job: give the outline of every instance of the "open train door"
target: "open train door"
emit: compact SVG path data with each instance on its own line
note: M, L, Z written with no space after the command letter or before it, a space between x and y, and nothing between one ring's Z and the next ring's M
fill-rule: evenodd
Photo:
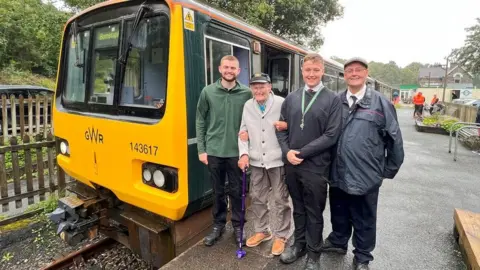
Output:
M281 54L268 59L268 74L270 75L272 82L272 90L274 94L285 98L290 91L291 85L291 64L292 58L290 54Z

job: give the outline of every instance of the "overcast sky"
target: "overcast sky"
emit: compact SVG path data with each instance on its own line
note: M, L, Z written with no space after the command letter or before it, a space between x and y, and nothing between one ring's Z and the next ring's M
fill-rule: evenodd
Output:
M327 24L322 33L325 38L325 42L319 53L328 57L335 56L346 58L357 56L363 57L370 61L387 62L392 60L402 67L414 61L425 63L445 62L445 58L452 49L463 45L466 35L465 28L476 24L475 18L480 16L480 0L345 0L338 0L344 7L344 14L342 18Z

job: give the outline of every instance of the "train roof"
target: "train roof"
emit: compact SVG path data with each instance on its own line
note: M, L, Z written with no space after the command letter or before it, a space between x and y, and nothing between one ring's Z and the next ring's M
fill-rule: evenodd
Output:
M276 45L287 48L296 52L303 54L313 53L313 51L306 47L298 44L290 40L288 40L260 27L248 24L245 20L238 16L215 8L199 0L164 0L169 4L179 4L186 8L188 8L208 15L214 19L221 22L235 26L237 28L258 38ZM89 12L96 9L114 4L129 1L127 0L110 0L108 1L102 2L86 9L78 13L68 20L68 23ZM328 57L324 57L325 62L338 68L342 70L344 65ZM376 80L369 76L368 78L372 80Z

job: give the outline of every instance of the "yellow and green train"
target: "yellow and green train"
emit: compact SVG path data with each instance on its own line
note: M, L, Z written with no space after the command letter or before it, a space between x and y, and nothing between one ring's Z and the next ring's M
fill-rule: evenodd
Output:
M80 202L63 200L62 207L77 210L94 204L85 202L97 196L94 203L109 202L106 206L92 211L107 211L107 218L124 220L124 243L142 242L142 229L162 236L157 239L168 253L154 260L153 251L147 252L138 247L131 248L157 266L163 265L201 236L211 222L209 208L212 204L213 193L206 166L198 160L195 129L196 105L202 88L219 79L218 65L224 55L233 54L239 59L241 70L238 80L247 85L251 73L268 72L272 80L274 94L284 96L302 86L301 65L303 57L310 50L244 22L236 17L193 0L135 1L113 1L104 2L78 13L67 22L62 39L55 100L53 111L54 133L57 139L59 152L57 158L59 166L75 180ZM324 81L332 90L345 90L342 65L327 59ZM155 229L146 225L152 220L160 220L163 225ZM64 213L57 216L56 221L71 225ZM87 225L90 216L77 214ZM126 221L136 224L135 230ZM139 210L146 214L139 218ZM68 226L61 229L66 233Z

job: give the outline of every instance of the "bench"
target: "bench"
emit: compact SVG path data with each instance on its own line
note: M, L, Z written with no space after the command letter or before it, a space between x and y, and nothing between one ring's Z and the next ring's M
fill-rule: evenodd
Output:
M475 270L480 270L480 214L456 208L454 211L454 236L461 250L466 264L468 269Z

